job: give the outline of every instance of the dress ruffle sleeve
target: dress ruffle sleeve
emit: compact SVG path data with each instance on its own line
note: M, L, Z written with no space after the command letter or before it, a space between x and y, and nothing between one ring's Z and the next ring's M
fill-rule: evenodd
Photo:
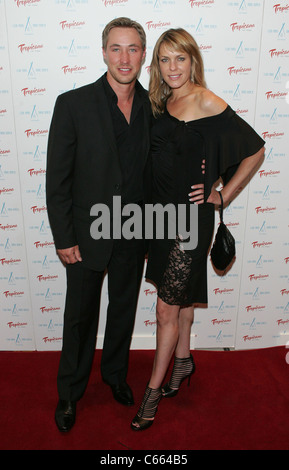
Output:
M207 199L211 191L212 186L221 176L225 185L232 178L242 160L256 153L264 146L265 142L246 121L239 116L228 106L225 111L218 116L213 116L209 122L200 123L201 131L205 141L206 168L205 179L205 199ZM207 123L207 130L205 127Z

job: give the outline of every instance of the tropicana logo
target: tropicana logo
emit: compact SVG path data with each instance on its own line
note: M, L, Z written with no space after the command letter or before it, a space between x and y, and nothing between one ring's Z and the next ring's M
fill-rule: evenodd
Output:
M244 336L243 337L244 342L248 341L252 341L262 339L262 337L260 334L259 336L255 335L252 336L246 335Z
M43 337L43 342L46 343L50 343L62 341L62 338L61 337L57 338L53 337L54 338Z
M280 170L271 170L267 171L263 170L261 170L257 173L259 173L260 178L265 177L271 176L275 176L280 174Z
M7 325L10 328L14 328L27 326L29 324L25 322L26 323L19 323L21 322L16 323L12 322L8 322Z
M118 4L128 3L127 2L129 1L127 0L102 0L104 4L105 7L110 6L114 6Z
M26 171L30 174L31 178L33 176L43 175L46 174L46 170L44 169L40 169L42 168L35 170L37 169L31 168L33 169L29 169Z
M217 325L219 326L221 324L228 324L232 322L232 320L230 319L224 320L226 319L219 320L221 319L212 319L211 322L213 325Z
M253 249L254 248L258 248L263 247L270 246L272 245L272 241L264 242L266 241L261 242L256 241L252 242Z
M230 26L233 32L238 31L253 30L251 29L255 28L255 24L245 24L247 23L240 24L236 22L231 24L230 25Z
M9 230L13 230L17 228L19 226L16 224L4 224L6 225L0 224L0 229L4 230L2 231Z
M60 309L60 307L40 307L40 311L43 313L48 313L56 311L59 311Z
M148 30L155 29L157 29L165 27L170 27L171 25L171 23L169 22L163 22L159 21L158 23L154 23L153 21L146 22L146 23Z
M146 289L145 288L144 292L146 296L151 295L155 295L157 291L156 290Z
M227 69L229 73L230 77L232 75L244 74L248 74L247 73L252 71L252 68L250 67L238 67L232 66Z
M49 242L45 241L45 242L36 241L35 243L34 241L34 246L37 248L44 248L48 247L53 246L55 245L53 241Z
M70 22L66 20L59 22L62 30L70 30L72 28L78 28L85 25L85 21L74 21Z
M80 66L74 65L76 66L71 67L67 65L66 65L62 67L62 69L65 75L68 73L82 72L88 68L85 66Z
M233 292L234 290L233 288L227 289L229 288L222 288L224 289L216 288L214 290L213 288L213 293L214 291L215 295L220 294L222 294L220 295L225 294Z
M287 320L279 319L277 321L278 326L282 325L283 326L288 325L289 321L287 318Z
M39 282L51 281L54 280L58 279L58 275L38 275L37 278Z
M279 4L275 4L273 7L275 14L279 13L283 13L287 11L289 11L289 4L288 4L285 6L281 6L280 2Z
M4 188L6 187L2 188L2 190L0 187L0 197L3 194L12 194L10 193L14 192L14 188Z
M44 130L38 129L34 131L31 129L27 129L23 132L26 134L27 138L31 137L35 137L36 136L48 134L48 130Z
M266 213L270 212L269 213L276 211L277 208L275 207L267 207L263 208L260 206L259 206L255 208L255 210L257 214L261 213L262 214L268 212Z
M34 44L26 45L25 43L23 44L18 45L18 47L21 53L26 52L37 51L43 48L44 47L43 44Z
M215 0L189 0L190 5L191 3L191 8L196 7L212 5L215 3Z
M44 212L47 210L47 207L45 206L40 207L36 206L32 206L31 209L34 215L35 214L36 214Z
M268 279L269 277L269 275L267 274L264 275L260 274L253 274L249 275L249 281L256 280L261 280Z
M281 98L285 98L288 94L288 92L278 92L280 91L276 92L269 91L265 93L265 94L267 98L267 100L272 99Z
M37 94L42 94L46 92L46 89L44 88L36 88L32 89L26 88L24 88L20 91L22 92L24 96L33 96Z
M3 294L6 298L13 297L17 297L22 296L24 295L24 291L13 291L15 292L8 291L4 291Z
M275 132L264 131L263 133L262 131L262 135L264 140L267 139L277 138L282 137L284 136L284 132L277 132L273 131Z
M269 55L270 53L271 58L276 57L288 56L289 54L289 50L287 49L278 50L275 48L269 50Z
M246 310L247 312L254 311L259 311L265 309L265 306L254 306L248 305L250 306L246 306Z
M14 0L15 4L16 2L17 7L25 6L24 7L27 5L39 3L42 1L40 0Z
M21 259L15 259L11 258L11 259L2 258L1 260L0 258L0 263L3 265L17 264L21 262Z

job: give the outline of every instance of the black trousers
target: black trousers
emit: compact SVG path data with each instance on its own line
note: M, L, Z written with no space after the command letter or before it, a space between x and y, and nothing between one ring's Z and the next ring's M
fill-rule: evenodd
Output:
M67 266L67 290L64 316L63 343L57 380L59 399L77 401L83 396L88 382L95 350L97 330L98 326L100 299L104 273L85 268L82 262ZM115 240L112 254L107 267L108 285L108 306L105 333L101 363L101 372L103 380L110 385L123 382L126 378L128 367L129 352L134 323L140 284L143 272L144 258L144 240Z

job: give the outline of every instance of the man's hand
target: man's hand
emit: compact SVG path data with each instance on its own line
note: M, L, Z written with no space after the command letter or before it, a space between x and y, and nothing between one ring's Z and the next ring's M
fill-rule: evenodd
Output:
M82 260L78 245L75 246L70 248L64 249L58 249L57 252L58 255L63 264L74 264L77 262L81 262Z

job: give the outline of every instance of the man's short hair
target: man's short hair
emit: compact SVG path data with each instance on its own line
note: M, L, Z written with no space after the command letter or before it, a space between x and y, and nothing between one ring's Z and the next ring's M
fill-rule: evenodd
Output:
M145 50L146 46L146 35L144 30L142 26L137 22L125 17L121 17L113 20L107 24L103 31L102 36L102 46L105 51L107 47L108 37L108 36L110 32L113 28L119 27L124 28L135 28L138 33L140 37L142 45L143 50Z

